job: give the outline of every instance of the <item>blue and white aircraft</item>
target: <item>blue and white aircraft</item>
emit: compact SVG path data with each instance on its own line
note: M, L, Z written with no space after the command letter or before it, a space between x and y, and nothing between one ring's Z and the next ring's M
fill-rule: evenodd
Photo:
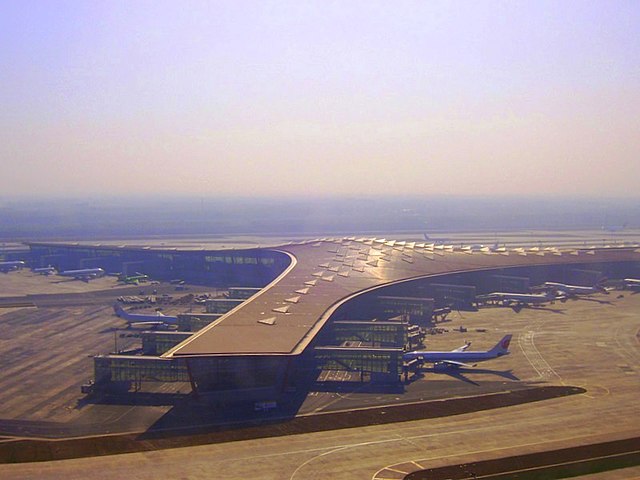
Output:
M553 282L545 282L541 287L548 289L553 289L557 291L570 296L589 295L600 293L608 294L609 293L604 287L600 285L588 286L583 286L569 285L561 283Z
M464 367L474 367L475 365L468 364L463 362L480 362L500 357L509 354L508 350L512 335L508 334L499 341L491 350L485 351L466 351L470 344L468 343L461 347L450 352L442 351L434 351L422 350L407 352L403 354L403 361L408 362L415 360L434 364L435 369L457 368Z
M156 328L178 323L177 322L177 317L171 316L167 316L158 311L154 314L134 314L127 312L118 304L113 307L116 315L128 322L129 326L136 328Z
M51 266L47 266L49 267L35 268L32 271L39 274L44 275L48 275L56 272L55 268Z
M87 269L70 270L64 271L58 273L59 276L72 277L79 280L88 281L95 278L101 277L105 275L105 271L101 268L91 268Z
M27 265L24 261L6 261L4 262L0 262L0 271L4 273L8 273L8 272L21 269Z
M517 312L525 306L541 306L544 304L553 302L557 300L564 301L567 297L558 296L554 293L549 291L545 293L533 293L529 294L523 293L516 293L494 292L484 295L480 295L476 297L476 301L481 302L494 302L512 308Z
M640 279L629 278L625 278L627 279L624 279L625 284L625 288L634 292L640 292Z

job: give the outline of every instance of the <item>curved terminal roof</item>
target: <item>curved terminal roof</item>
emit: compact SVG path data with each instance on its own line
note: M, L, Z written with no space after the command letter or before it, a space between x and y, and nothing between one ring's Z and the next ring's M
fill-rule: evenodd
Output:
M283 246L275 249L291 255L292 263L280 276L258 294L225 315L217 322L206 327L165 354L166 357L181 357L223 355L296 355L302 353L340 303L366 290L405 280L442 274L512 267L559 264L612 262L640 260L640 251L635 247L564 249L548 248L478 249L380 239L352 238L328 239Z

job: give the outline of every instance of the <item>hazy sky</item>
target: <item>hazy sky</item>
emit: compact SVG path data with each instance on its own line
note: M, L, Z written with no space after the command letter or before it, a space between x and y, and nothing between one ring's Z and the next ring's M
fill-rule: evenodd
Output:
M210 195L457 194L493 194L638 196L640 173L640 3L636 1L385 1L252 2L158 1L5 1L0 2L0 195L27 194L145 193Z

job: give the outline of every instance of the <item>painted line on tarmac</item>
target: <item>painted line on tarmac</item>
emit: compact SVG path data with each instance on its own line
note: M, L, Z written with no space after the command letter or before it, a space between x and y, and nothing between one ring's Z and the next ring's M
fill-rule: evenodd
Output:
M592 437L589 435L578 435L576 436L565 437L558 439L556 439L541 443L539 441L520 444L518 445L510 445L506 447L501 447L490 449L471 451L465 451L463 454L459 453L437 456L423 458L415 460L407 460L403 462L397 462L381 468L372 476L372 480L383 480L377 476L381 472L397 465L402 465L408 463L418 464L418 462L425 463L431 461L457 457L464 458L469 455L474 455L492 453L517 448L515 449L534 446L580 439ZM476 428L478 429L465 430L461 430L457 432L449 432L443 433L440 435L446 435L450 433L455 433L486 430L486 428ZM430 436L434 434L426 434L428 435L410 437L416 439ZM459 462L463 464L468 462ZM538 453L545 453L543 451Z

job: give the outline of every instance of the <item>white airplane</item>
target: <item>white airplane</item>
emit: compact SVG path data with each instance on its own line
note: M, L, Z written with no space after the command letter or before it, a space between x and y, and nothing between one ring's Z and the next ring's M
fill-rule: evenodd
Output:
M517 313L525 306L542 306L543 304L552 302L558 300L563 301L567 299L561 296L557 296L552 292L527 294L521 293L493 292L489 294L476 296L476 300L482 302L499 302L501 305L513 308Z
M32 270L34 273L38 273L42 275L48 275L56 272L55 268L51 266L47 266L49 267L35 268Z
M583 286L569 285L561 283L553 282L546 282L541 286L548 289L553 289L567 295L573 296L584 295L590 295L598 293L603 293L607 294L609 293L604 287L600 285L588 286Z
M624 279L626 289L631 290L635 292L640 292L640 279L629 278L625 278L627 279Z
M4 273L8 273L8 272L21 269L27 265L24 261L6 261L4 262L0 262L0 270Z
M130 326L134 328L155 328L177 323L177 317L171 316L166 316L159 311L154 314L133 314L125 311L119 304L115 304L113 308L116 315L121 318L127 321Z
M470 343L449 352L443 351L414 351L403 353L403 360L406 362L417 360L434 364L434 369L441 369L467 367L472 367L476 364L471 365L463 362L480 362L500 357L509 354L508 350L512 335L508 334L499 341L491 350L485 351L467 351Z
M59 276L70 277L80 280L86 281L103 276L106 272L101 268L92 268L88 269L69 270L57 273Z

